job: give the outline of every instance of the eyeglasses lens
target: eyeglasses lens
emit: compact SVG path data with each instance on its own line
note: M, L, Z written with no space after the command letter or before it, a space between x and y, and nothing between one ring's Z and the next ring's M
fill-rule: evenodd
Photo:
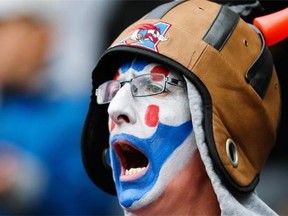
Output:
M134 79L132 82L132 92L133 96L145 96L158 94L164 91L165 87L165 76L161 74L144 74L146 75L141 75L135 78Z
M113 81L110 81L106 82L99 86L98 90L97 91L97 103L100 104L104 104L110 102L114 97L118 91L121 87L121 83L120 85L119 81L111 80Z

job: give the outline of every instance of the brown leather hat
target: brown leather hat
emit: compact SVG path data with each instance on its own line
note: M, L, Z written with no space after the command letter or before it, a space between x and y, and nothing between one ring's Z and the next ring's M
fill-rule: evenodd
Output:
M196 87L202 97L204 118L203 125L206 141L215 170L226 184L239 191L247 192L253 190L259 181L259 174L276 141L278 123L280 112L280 88L271 55L260 32L253 26L246 23L235 13L225 6L203 0L192 0L188 1L178 1L167 3L158 7L123 31L108 50L102 56L93 72L93 86L90 107L83 130L82 145L82 153L84 164L88 174L95 184L108 193L115 193L114 184L110 167L105 165L105 152L109 147L109 136L107 124L107 106L96 104L95 90L99 85L108 79L112 79L123 58L130 58L140 55L169 66L177 70L189 79Z

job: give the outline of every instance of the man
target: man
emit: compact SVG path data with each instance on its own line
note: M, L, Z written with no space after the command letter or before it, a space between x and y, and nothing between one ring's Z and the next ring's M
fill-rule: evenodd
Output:
M259 173L275 143L280 111L280 97L278 80L274 69L271 55L259 30L247 24L235 13L226 7L208 1L192 0L171 2L158 7L123 31L101 58L93 72L93 87L90 107L83 130L82 145L83 160L88 174L95 184L107 192L113 194L117 193L118 199L126 214L141 215L271 215L277 214L260 200L254 191L259 179ZM109 116L109 129L104 126Z

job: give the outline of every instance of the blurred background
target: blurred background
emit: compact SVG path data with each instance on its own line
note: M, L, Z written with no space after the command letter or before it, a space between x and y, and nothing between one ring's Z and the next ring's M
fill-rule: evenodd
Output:
M88 109L91 86L91 73L101 54L124 28L144 15L158 5L169 1L133 0L128 1L120 0L0 0L0 166L0 215L30 214L43 215L121 215L122 212L115 197L105 194L93 185L86 174L81 160L80 143L82 126ZM287 108L288 38L280 43L271 47L272 52L280 82L283 101L282 106L282 119L279 129L279 137L275 148L263 171L257 191L260 197L279 214L288 214L288 189L285 185L288 181L287 132L288 125ZM243 19L251 23L254 17L272 13L288 6L286 1L216 1L238 9Z
M0 215L19 214L32 215L92 215L119 214L119 206L116 198L104 193L94 186L85 173L81 159L80 144L81 130L88 107L91 88L91 73L98 57L104 49L106 42L104 27L106 23L106 15L111 14L117 4L117 1L95 0L1 0L0 5L0 130Z

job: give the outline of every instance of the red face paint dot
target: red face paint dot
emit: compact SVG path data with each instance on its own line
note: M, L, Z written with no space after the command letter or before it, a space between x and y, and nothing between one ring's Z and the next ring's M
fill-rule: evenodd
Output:
M159 120L159 106L155 105L149 105L147 108L145 116L145 122L148 127L154 127L158 124Z
M111 119L110 131L114 131L112 130L114 129L116 125L114 121L112 120Z
M167 77L169 73L169 71L166 67L158 65L159 66L154 66L156 67L152 68L151 73L159 73L163 74Z
M116 80L117 80L120 75L120 72L118 71L117 70L116 74L115 74L113 79Z

